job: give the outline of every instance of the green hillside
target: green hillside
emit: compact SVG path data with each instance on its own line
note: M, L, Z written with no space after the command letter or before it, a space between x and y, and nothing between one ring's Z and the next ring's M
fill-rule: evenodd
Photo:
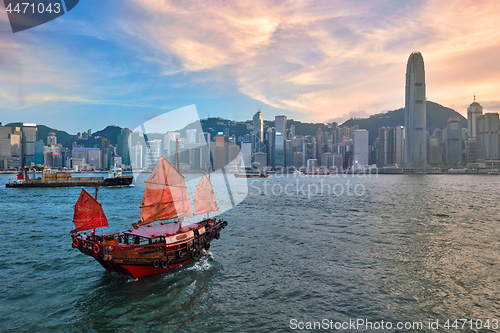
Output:
M96 132L92 134L92 137L95 138L99 137L99 139L94 141L101 143L100 142L103 137L104 138L108 139L112 145L116 145L117 143L117 137L121 134L122 128L118 126L114 125L109 125L104 129Z
M210 133L212 138L219 132L224 132L227 128L229 131L228 135L243 136L252 132L246 126L254 123L252 121L240 122L219 118L201 119L201 126L204 132ZM297 135L315 135L318 128L321 127L322 131L328 130L328 126L321 123L304 123L291 119L287 119L287 128L290 128L291 124L295 126L295 131ZM185 135L186 130L196 128L200 125L196 123L192 123L178 131L181 133L181 137ZM264 120L264 128L275 126L275 121L270 121Z
M378 131L379 127L398 126L404 125L404 107L393 111L389 111L383 114L372 115L368 118L362 119L349 119L340 126L346 126L350 127L358 124L360 129L365 129L369 131L369 141L371 145L378 136ZM467 125L467 120L460 114L454 110L428 100L426 105L427 113L427 130L432 134L435 128L441 129L446 128L448 119L451 117L459 117L461 121L461 126L466 129Z
M37 125L38 138L39 140L43 140L46 145L47 141L48 133L53 132L55 133L57 138L57 142L63 145L67 142L71 140L75 140L77 136L75 135L68 134L67 132L61 130L57 130L44 125ZM15 123L10 123L5 126L14 127L22 127L22 123L17 122Z
M102 130L95 132L88 140L78 139L76 135L71 135L64 131L54 129L44 125L38 125L38 138L46 143L46 140L49 132L56 133L58 143L60 143L64 146L70 148L72 143L76 141L77 145L87 147L100 147L102 137L109 139L112 145L116 145L118 136L120 135L122 128L118 126L112 125L108 126ZM351 127L358 124L360 129L365 129L369 131L369 141L371 145L378 136L378 131L380 127L397 126L404 125L404 109L402 108L381 114L373 115L368 118L358 119L350 119L339 126L346 126ZM229 135L243 136L252 132L247 126L254 124L251 120L244 122L218 118L201 119L201 126L203 131L211 134L212 140L218 132L225 132L227 128ZM465 118L454 110L433 102L427 100L427 130L432 133L436 127L442 129L447 126L447 122L450 117L460 117L462 127L467 127L467 122ZM291 119L287 119L287 128L294 124L296 135L315 135L319 127L324 131L329 130L328 125L321 123L305 123ZM199 123L191 123L179 131L184 138L187 129L199 128ZM274 120L264 121L264 128L276 126ZM5 125L12 127L20 127L23 123L12 123Z

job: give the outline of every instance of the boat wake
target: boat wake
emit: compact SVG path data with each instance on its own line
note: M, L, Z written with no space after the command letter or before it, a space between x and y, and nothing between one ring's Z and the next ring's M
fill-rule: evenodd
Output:
M193 265L191 267L187 268L187 270L204 271L209 270L212 266L209 262L209 258L204 258L204 259L197 262Z
M136 282L139 281L139 278L129 278L131 279L127 279L126 283Z

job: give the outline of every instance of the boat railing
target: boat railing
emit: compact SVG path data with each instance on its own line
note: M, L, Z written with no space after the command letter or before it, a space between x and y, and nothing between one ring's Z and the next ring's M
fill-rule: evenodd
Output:
M80 237L77 237L78 241L81 242L82 246L86 248L92 249L93 245L97 243L98 242L88 239L84 239Z

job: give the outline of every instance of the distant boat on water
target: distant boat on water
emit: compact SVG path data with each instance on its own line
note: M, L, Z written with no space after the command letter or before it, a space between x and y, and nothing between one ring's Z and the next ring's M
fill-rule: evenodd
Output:
M268 174L260 173L246 173L244 174L235 174L233 175L237 178L268 178Z

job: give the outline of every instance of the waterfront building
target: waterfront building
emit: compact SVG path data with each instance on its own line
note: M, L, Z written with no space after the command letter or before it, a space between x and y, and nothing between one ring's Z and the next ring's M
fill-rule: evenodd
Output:
M316 142L315 138L309 135L305 135L303 139L302 150L303 155L302 156L302 165L305 166L307 162L307 160L312 159L316 159Z
M365 129L356 129L353 134L353 154L362 156L354 156L361 166L368 166L369 150L369 132ZM364 157L364 159L360 157Z
M476 149L477 141L477 117L483 115L483 109L481 105L475 100L475 94L474 97L474 101L467 109L468 138L465 140L466 152L466 158L468 163L473 163L477 162L477 147Z
M476 133L476 144L477 160L480 161L493 160L497 160L500 158L499 149L499 113L484 113L486 114L477 117L476 120L477 124Z
M215 139L215 159L214 164L215 170L222 169L227 163L228 156L226 150L227 150L226 145L227 147L226 136L224 135L217 135Z
M239 146L235 144L230 144L232 145L229 145L228 153L229 157L229 164L237 166L237 165L241 164L240 157L240 148Z
M405 168L423 168L427 167L426 117L426 97L425 76L424 63L423 58L420 52L412 52L408 60L406 74L405 101Z
M428 159L428 163L431 165L436 166L442 162L441 150L440 143L440 138L436 136L431 136L429 139L429 147L428 152L429 156Z
M9 170L13 170L21 168L22 144L22 133L20 127L5 127L0 124L0 158L4 162L0 169Z
M285 166L288 167L292 166L292 152L293 154L292 140L285 140Z
M476 119L477 117L482 115L483 113L483 109L481 105L475 100L475 94L474 96L474 101L467 109L467 118L468 130L468 134L470 138L476 138L477 136L477 124Z
M163 155L172 163L176 162L175 161L176 147L176 142L181 139L180 138L180 133L178 132L168 131L163 137Z
M267 167L267 154L265 153L255 153L253 157L254 161L253 160L252 166L253 166L259 169L263 169L263 168Z
M460 125L460 118L456 117L452 117L448 119L447 127L446 154L446 160L448 164L455 164L463 162L463 148L462 133Z
M37 134L37 124L32 124L24 123L22 127L22 156L24 159L24 166L30 166L35 163L34 152L34 144L38 139Z
M84 159L89 168L96 170L100 169L101 167L101 153L100 148L90 148L80 147L78 148L73 148L72 151L71 156L78 159Z
M258 153L265 153L266 149L264 141L263 116L259 109L259 111L254 115L253 120L252 145L252 152L253 154Z
M251 149L252 145L251 142L245 141L240 143L241 147L241 156L242 154L241 165L242 167L247 168L251 167Z
M126 165L130 165L130 152L129 152L131 145L131 137L132 131L128 128L123 128L120 135L118 136L117 141L117 151L118 155L122 158L122 163ZM87 164L91 165L88 159L86 159Z
M303 153L301 152L293 152L292 155L292 165L297 168L301 168L303 165L302 160L303 162Z
M275 128L274 149L274 167L286 167L286 139L287 117L282 115L283 116L275 116Z
M54 132L50 132L49 134L48 132L47 140L47 144L48 146L53 145L57 145L57 138L55 133Z
M343 165L343 158L342 154L338 153L333 153L333 166L338 169L342 169Z
M315 156L314 156L317 160L318 166L322 166L322 162L321 160L323 151L322 146L322 139L323 133L321 129L322 128L318 128L316 132L315 141L316 139L315 146Z
M196 143L196 134L197 130L195 129L187 129L186 132L186 137L187 143L193 144L191 143Z
M323 153L321 158L322 164L321 166L327 168L331 168L333 165L333 154L329 152L325 152L327 153Z
M151 140L146 142L147 149L146 158L146 163L147 167L151 170L153 170L160 159L161 155L161 140L156 139L158 140Z
M275 138L276 131L275 133L275 128L271 127L269 127L266 134L266 138L264 142L266 148L265 149L267 153L267 166L274 168L275 164L275 142L276 136Z
M144 168L143 157L143 146L138 142L137 144L132 147L131 154L131 165L134 171L135 170L141 170Z
M295 125L291 125L290 128L289 134L288 138L291 139L293 139L294 138L296 134L295 133Z

